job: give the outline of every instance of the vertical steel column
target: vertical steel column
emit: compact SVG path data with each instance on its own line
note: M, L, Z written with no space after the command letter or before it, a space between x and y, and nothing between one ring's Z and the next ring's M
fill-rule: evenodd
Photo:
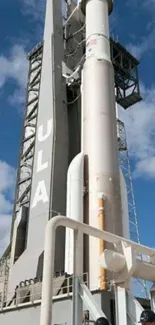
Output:
M53 222L49 222L54 220L50 220L47 224L46 229L45 236L45 240L44 261L43 275L42 294L41 310L40 319L40 325L51 325L52 315L52 308L53 288L54 269L55 263L55 250L56 232L56 228L57 224Z
M126 299L126 292L125 288L121 287L120 286L116 284L115 287L115 311L116 325L127 325L127 316Z
M82 320L83 304L80 294L82 289L80 284L80 280L83 275L83 250L82 239L83 235L79 230L75 230L74 233L74 266L73 293L73 325L77 325L82 324Z
M151 301L151 308L155 313L155 283L154 283L150 291Z

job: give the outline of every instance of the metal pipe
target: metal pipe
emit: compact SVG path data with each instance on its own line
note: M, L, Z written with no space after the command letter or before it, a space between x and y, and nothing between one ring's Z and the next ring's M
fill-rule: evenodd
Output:
M56 229L60 224L61 224L60 219L53 217L47 224L45 234L45 242L44 259L43 278L42 293L41 310L40 321L40 325L51 325L52 313L52 307L53 287L54 270L55 250Z
M52 308L53 286L54 268L55 246L55 236L57 227L60 226L71 228L80 232L87 235L96 237L114 244L119 244L122 242L124 242L133 248L136 252L152 256L155 256L155 250L149 248L130 241L118 236L95 228L90 226L65 217L66 216L56 216L49 220L46 227L45 240L44 262L43 275L42 295L41 308L40 325L51 325L52 319ZM149 271L145 270L147 277ZM154 281L155 279L155 271L154 273ZM78 270L78 277L80 274ZM144 263L142 260L142 265Z
M120 253L110 250L107 249L100 257L100 263L103 268L112 272L119 272L123 271L126 265L126 259L124 255ZM137 258L136 259L134 265L134 270L132 275L137 278L143 279L144 280L153 282L155 278L155 264L152 264L141 260Z
M74 230L74 275L73 282L74 280L73 291L73 324L76 325L82 324L82 319L83 305L82 300L80 295L81 289L79 281L83 275L83 233L78 230Z
M101 267L112 272L119 272L123 270L125 266L126 262L124 255L121 254L115 251L109 250L110 249L105 249L104 254L103 252L99 259Z
M66 216L69 218L73 218L79 222L83 222L83 171L84 155L80 152L72 161L68 169L67 178L67 203ZM73 230L67 228L66 231L65 252L65 270L69 275L73 274ZM81 261L82 265L81 266L83 270L83 259L81 259ZM83 238L80 239L82 240L81 245L83 242ZM83 248L82 246L81 252L83 252Z
M101 230L105 230L105 222L104 205L104 200L105 202L104 194L102 193L99 194L98 203L98 209L99 225L99 229ZM106 272L104 268L102 267L100 267L100 288L101 290L105 290L107 289L106 284ZM100 255L104 252L105 248L105 241L100 239L100 243L99 252Z
M69 22L72 17L76 12L78 10L79 6L77 5L72 12L65 22L63 26L65 27Z

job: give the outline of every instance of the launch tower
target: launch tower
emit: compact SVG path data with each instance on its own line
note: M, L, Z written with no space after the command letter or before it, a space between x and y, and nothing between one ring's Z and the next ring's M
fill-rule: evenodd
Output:
M22 137L19 160L12 223L10 244L1 261L1 265L5 269L6 260L9 260L9 270L7 262L7 273L1 289L2 294L1 306L12 310L17 306L22 308L21 316L26 318L24 325L33 320L34 325L39 324L39 318L43 270L45 230L46 225L50 219L57 215L66 215L67 179L68 166L82 150L91 162L92 170L92 175L87 163L83 161L82 154L78 157L85 166L85 179L91 181L91 192L95 191L93 171L98 172L95 168L102 168L102 162L94 162L92 148L93 136L89 137L90 129L89 108L95 100L93 93L95 86L95 80L101 79L99 97L103 92L108 104L116 90L116 96L111 104L115 108L111 112L113 121L106 119L103 130L99 119L96 119L100 131L107 130L109 136L108 140L113 146L116 156L112 151L109 155L111 160L108 168L113 166L118 177L115 184L113 184L113 173L111 185L109 187L109 179L105 177L103 183L107 185L104 194L116 205L117 209L121 211L120 201L119 174L117 172L118 148L120 152L121 161L120 166L127 176L122 153L127 151L122 122L118 121L119 127L116 132L115 101L126 110L142 99L140 95L138 73L138 61L118 42L109 38L108 23L107 17L100 15L100 20L106 24L103 29L104 35L98 35L95 39L91 36L98 33L96 29L97 23L90 23L94 20L92 16L93 11L91 6L98 6L110 13L112 9L112 1L100 0L89 0L89 7L86 1L82 0L77 4L72 1L66 1L66 17L63 23L61 1L47 0L44 35L43 41L34 48L28 55L29 65L26 104L24 116ZM70 304L69 300L60 300L65 293L69 299L72 292L72 279L70 272L66 272L65 237L65 230L61 228L57 231L56 242L54 289L55 319L56 324L63 323L58 312L60 308L69 313ZM99 271L92 268L93 260L98 257L90 253L88 264L85 259L83 271L85 283L95 292L102 306L101 300L106 296L107 305L103 308L110 310L111 294L107 292L101 292L101 280L98 276ZM88 181L83 186L81 194L85 201L84 216L89 216L90 225L98 227L94 221L90 201L93 205L94 196L88 198ZM134 214L129 208L130 226L130 233L137 232L135 240L139 242L135 204L133 203ZM100 148L97 142L93 144L95 152L100 152L107 154L109 150L106 146L106 140L98 135L100 142ZM100 56L99 61L106 60L101 76L100 62L97 69L90 60L94 56ZM34 317L27 316L23 308L33 302L37 308L32 311ZM91 241L85 243L88 250L98 247L98 243ZM121 220L119 225L116 221L117 234L123 236ZM9 324L9 317L2 314L3 325ZM114 71L114 78L109 76L109 63ZM20 313L15 316L15 324L20 322ZM128 197L132 194L128 189L130 184L126 182ZM112 231L111 222L105 230ZM96 107L99 107L98 97L96 97ZM98 197L99 201L103 204L103 197ZM108 196L108 189L114 192ZM97 278L92 284L91 278ZM108 279L104 278L107 287ZM106 83L105 70L108 78ZM114 199L115 189L118 189ZM110 123L108 130L106 123ZM93 127L91 134L95 134ZM94 70L94 78L91 77ZM91 116L91 124L94 116ZM115 164L112 158L114 154ZM107 211L111 209L110 204ZM85 218L84 222L89 223ZM131 187L131 177L129 177Z

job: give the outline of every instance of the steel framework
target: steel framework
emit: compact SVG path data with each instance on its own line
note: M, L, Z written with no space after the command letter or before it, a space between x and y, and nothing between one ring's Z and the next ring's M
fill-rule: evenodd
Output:
M84 234L98 238L115 245L116 250L121 253L127 263L131 263L133 268L126 269L125 276L120 272L125 269L123 264L120 269L118 276L116 276L114 287L116 287L117 294L116 301L116 324L128 324L127 319L129 315L127 308L126 299L127 292L125 286L126 279L130 279L131 275L136 276L142 275L140 270L144 270L143 275L144 279L154 282L155 277L153 268L155 268L154 259L155 251L132 241L98 229L84 223L79 222L64 216L57 216L49 220L46 229L44 259L44 268L42 292L41 312L40 321L40 325L47 325L51 323L53 314L52 308L53 306L52 301L54 285L53 284L54 270L55 248L56 231L59 226L68 227L74 230L74 275L73 298L73 324L77 325L82 323L82 317L83 303L90 308L88 308L94 316L94 319L105 316L99 305L96 305L88 288L85 287L81 280L82 272L82 235ZM146 265L143 261L139 262L138 259L132 259L132 254L144 254L150 256L150 262ZM111 270L111 261L108 265L108 262L104 256L103 261L104 267L100 259L101 266ZM137 323L138 319L133 306L131 315L133 324ZM118 258L119 252L117 258L117 263L115 259L113 270L116 272L119 264L120 267L120 259ZM122 254L122 246L127 245L125 249ZM131 256L128 253L129 246L131 251ZM133 322L134 318L133 317L134 313L137 319ZM142 310L142 306L140 306L140 313ZM133 296L131 301L134 301ZM137 269L135 266L139 265ZM122 307L124 303L124 309Z
M116 99L117 103L123 107L125 109L126 109L133 105L142 100L142 98L140 95L139 81L138 70L139 61L130 54L119 42L115 42L115 41L111 39L110 41L111 43L111 56L114 68L115 74Z
M124 176L126 184L127 189L128 201L129 224L130 228L130 236L131 240L139 244L140 244L140 238L138 224L138 218L136 210L136 206L133 187L132 176L128 151L126 134L125 127L124 123L118 119L117 121L118 139L118 146L119 154L120 166ZM139 294L148 298L150 295L147 282L143 280L135 279L134 281L136 286L136 290ZM139 255L139 258L142 259L142 255Z
M5 303L7 298L8 280L9 275L10 259L10 244L9 246L3 255L0 260L0 306L2 309L5 305L4 304L4 301Z
M41 76L42 58L42 44L38 44L28 55L29 65L28 80L27 87L26 102L23 121L23 128L21 144L18 166L17 178L16 185L13 212L11 231L11 239L12 241L14 223L16 216L18 212L21 207L25 207L29 208L31 186L32 172L34 153L35 138L38 108L39 92L40 80ZM6 299L7 288L9 273L10 251L11 249L10 244L6 251L3 255L0 260L0 280L3 284L0 288L1 301L3 304ZM19 257L16 251L14 257L15 261Z
M23 125L23 129L21 145L18 167L16 187L14 204L12 224L11 237L12 237L14 221L16 217L18 211L21 206L25 206L29 209L32 172L33 161L34 155L34 151L36 128L38 107L39 93L40 80L41 76L42 58L42 45L38 44L31 52L28 56L29 62L29 68L27 89L26 100L26 105L24 114Z

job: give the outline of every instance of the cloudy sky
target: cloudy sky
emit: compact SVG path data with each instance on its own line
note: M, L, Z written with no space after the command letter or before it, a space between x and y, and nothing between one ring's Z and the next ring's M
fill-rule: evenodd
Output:
M115 8L111 18L111 33L116 38L136 56L141 60L139 71L140 77L141 90L144 100L127 111L121 110L120 114L125 122L128 138L129 150L133 174L134 187L141 240L143 244L155 246L154 232L155 218L155 119L155 65L154 61L155 53L155 0L145 0L145 2L138 0L117 0L115 3ZM28 51L39 42L42 38L44 15L45 0L0 0L0 19L1 23L0 36L0 148L0 253L6 247L9 236L10 218L12 210L12 206L20 141L23 114L25 99L25 90L27 79L27 72L28 68L27 55Z

